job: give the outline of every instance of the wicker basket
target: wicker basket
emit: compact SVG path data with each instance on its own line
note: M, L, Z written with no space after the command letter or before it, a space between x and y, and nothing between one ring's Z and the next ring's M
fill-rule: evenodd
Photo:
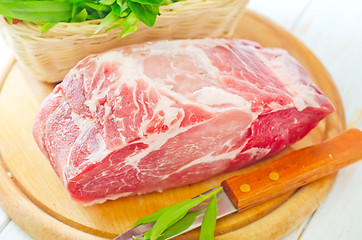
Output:
M244 11L247 4L248 0L186 0L161 7L160 11L162 15L157 18L155 26L151 28L141 24L136 32L120 40L118 38L120 31L119 29L114 29L107 32L102 32L91 37L85 37L94 33L98 26L99 20L88 21L81 23L60 23L42 35L39 30L39 25L31 22L23 22L12 25L9 24L1 17L0 24L3 36L8 45L12 47L17 59L36 79L46 82L58 82L62 80L67 72L81 59L90 54L97 53L123 45L136 43L153 40L164 39L197 38L211 36L230 36L234 29L238 19Z

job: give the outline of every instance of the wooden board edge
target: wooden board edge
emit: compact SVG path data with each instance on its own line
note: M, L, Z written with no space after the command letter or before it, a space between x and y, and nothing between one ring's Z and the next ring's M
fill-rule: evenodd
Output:
M56 219L49 215L32 202L16 184L13 178L6 168L1 156L1 151L0 154L0 177L1 181L0 188L0 205L7 215L26 232L35 239L44 240L52 239L55 240L106 240L106 238L98 237L74 228ZM22 208L22 212L18 210Z

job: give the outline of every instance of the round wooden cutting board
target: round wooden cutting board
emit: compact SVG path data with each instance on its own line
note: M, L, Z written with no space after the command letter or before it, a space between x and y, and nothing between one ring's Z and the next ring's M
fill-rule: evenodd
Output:
M83 206L71 199L46 158L39 150L32 136L32 125L37 111L41 102L55 85L41 83L28 78L22 71L18 63L14 62L0 85L0 197L0 205L15 222L36 239L74 239L81 240L110 239L127 230L139 218L149 214L160 208L185 200L220 184L223 179L238 174L253 170L271 162L274 159L267 159L242 170L221 175L200 183L168 190L161 193L155 193L120 199L92 206ZM316 209L333 184L334 176L330 176L295 191L271 200L263 204L218 220L215 234L217 239L279 239L301 223ZM238 23L234 37L248 39L259 42L263 47L278 47L286 49L305 67L319 87L329 96L337 111L326 118L309 134L303 139L276 156L280 156L289 151L317 143L338 133L345 129L344 111L339 95L330 76L322 65L306 47L289 33L268 20L248 10ZM177 239L193 239L198 237L198 229L181 236Z

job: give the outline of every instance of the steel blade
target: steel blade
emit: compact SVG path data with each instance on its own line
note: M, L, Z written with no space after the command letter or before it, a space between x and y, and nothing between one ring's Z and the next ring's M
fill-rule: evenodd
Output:
M132 228L126 232L115 238L112 240L132 240L133 235L135 237L142 238L142 234L143 234L149 230L151 229L154 224L154 222L143 225L140 225Z

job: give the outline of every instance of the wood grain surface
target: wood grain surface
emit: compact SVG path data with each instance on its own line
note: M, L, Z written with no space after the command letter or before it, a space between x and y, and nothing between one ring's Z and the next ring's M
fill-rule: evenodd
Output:
M242 170L221 175L200 183L142 196L125 198L113 201L109 201L103 204L85 207L71 200L68 194L45 157L41 153L32 137L31 130L35 115L40 104L45 97L55 85L40 83L28 78L23 74L19 64L15 63L7 74L0 93L0 182L1 206L13 220L32 236L37 239L110 239L127 230L135 220L160 208L189 198L220 184L223 179L238 174L250 171L270 163L274 159L267 159ZM298 225L317 208L320 202L328 192L333 182L334 177L330 176L307 186L295 192L284 195L256 207L225 217L217 222L216 239L278 239ZM317 143L342 131L345 127L344 112L339 95L330 76L323 66L303 44L287 32L267 19L249 11L243 16L236 29L234 37L250 39L258 42L267 47L279 47L287 49L307 70L315 82L330 98L336 108L337 112L329 116L323 121L306 137L278 155L282 155L292 150ZM190 239L197 236L197 229L187 235L178 239Z

